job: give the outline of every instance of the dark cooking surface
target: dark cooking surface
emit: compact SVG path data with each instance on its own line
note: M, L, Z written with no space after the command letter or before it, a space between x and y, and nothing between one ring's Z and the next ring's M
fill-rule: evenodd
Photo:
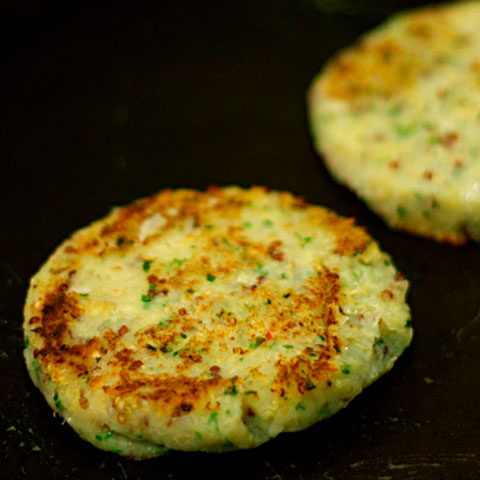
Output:
M420 2L393 1L301 0L186 2L42 2L2 2L0 21L3 72L1 80L0 179L1 210L0 249L0 445L0 477L7 479L129 479L152 478L179 479L203 478L222 479L480 479L480 355L480 246L472 245L454 248L390 231L350 193L332 182L312 150L304 114L304 91L311 78L328 56L394 11ZM411 282L410 298L415 330L414 344L389 373L331 419L300 433L283 435L256 450L217 455L176 453L150 461L134 462L95 449L83 441L53 413L27 376L22 357L21 311L28 280L57 244L69 233L106 213L112 207L170 186L204 188L211 184L262 184L292 191L312 202L324 204L365 224Z

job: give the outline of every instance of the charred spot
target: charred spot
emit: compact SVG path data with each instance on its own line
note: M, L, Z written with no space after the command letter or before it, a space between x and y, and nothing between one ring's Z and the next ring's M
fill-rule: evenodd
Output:
M125 244L127 241L126 237L122 236L118 236L120 237L117 237L116 242L117 247L119 247Z
M30 318L29 323L31 325L35 323L38 323L40 321L40 317L36 316L34 316Z
M308 205L306 201L303 197L298 197L294 198L292 206L299 209L305 209Z
M31 330L31 331L35 333L39 333L43 331L43 328L41 327L37 327Z
M184 412L190 412L193 408L193 406L191 404L187 403L182 403L180 407Z
M268 247L267 252L271 258L278 261L282 261L284 258L284 254L280 249L281 245L282 247L282 242L279 240L274 240Z
M119 329L118 334L122 336L126 334L127 332L128 334L129 328L125 325L124 325Z
M135 360L137 361L132 362L128 368L129 368L129 370L133 371L137 370L143 366L143 362L139 360Z
M147 278L148 282L153 285L161 284L166 282L166 279L164 278L159 279L155 274L149 274Z

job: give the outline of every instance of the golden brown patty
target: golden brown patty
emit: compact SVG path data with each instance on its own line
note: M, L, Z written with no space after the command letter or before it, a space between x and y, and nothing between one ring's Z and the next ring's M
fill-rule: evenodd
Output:
M322 207L309 205L288 193L230 187L209 189L206 193L190 190L168 190L113 211L109 216L79 231L62 244L32 279L25 307L26 362L33 381L41 389L50 405L84 438L100 448L136 458L154 457L169 449L219 451L257 446L283 431L301 430L341 409L368 384L389 369L410 342L412 333L405 297L407 283L364 230Z
M317 150L321 153L329 170L338 181L348 186L391 226L443 241L462 243L469 239L480 240L480 1L473 1L433 7L398 15L363 37L354 45L335 56L314 81L309 93L309 107L312 132Z

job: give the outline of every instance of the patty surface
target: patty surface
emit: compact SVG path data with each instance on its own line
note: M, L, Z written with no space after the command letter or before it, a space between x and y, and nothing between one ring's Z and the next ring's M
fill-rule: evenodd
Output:
M397 15L359 40L355 45L337 54L314 80L308 94L310 122L316 148L333 177L350 188L391 226L442 241L461 243L471 239L480 241L480 1L474 1L426 8Z
M108 216L73 234L53 254L32 279L25 306L25 358L31 378L50 404L83 438L102 449L139 459L161 455L169 449L219 451L255 447L284 431L301 430L341 409L365 387L391 367L413 338L409 310L405 300L408 283L364 229L322 207L310 205L290 194L260 188L216 187L204 192L189 190L167 190L111 212Z

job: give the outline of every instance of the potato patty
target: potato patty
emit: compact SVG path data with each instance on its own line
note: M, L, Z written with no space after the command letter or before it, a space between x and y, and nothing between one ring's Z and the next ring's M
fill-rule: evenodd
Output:
M408 283L365 230L330 211L284 192L226 187L201 192L190 190L167 190L114 211L106 217L73 234L55 252L32 279L25 307L26 361L31 378L50 404L82 437L98 447L138 459L158 456L169 449L219 451L256 447L283 431L297 431L335 413L391 366L411 341L412 329L405 297Z
M350 188L392 227L451 243L462 243L470 239L480 241L480 1L474 1L427 8L397 15L333 58L314 81L308 95L311 128L316 147L333 177Z

